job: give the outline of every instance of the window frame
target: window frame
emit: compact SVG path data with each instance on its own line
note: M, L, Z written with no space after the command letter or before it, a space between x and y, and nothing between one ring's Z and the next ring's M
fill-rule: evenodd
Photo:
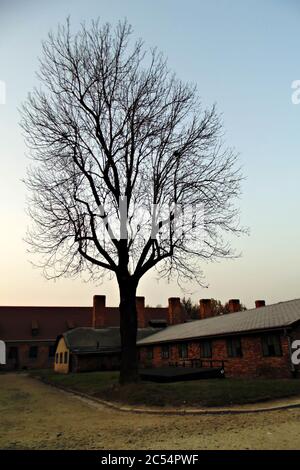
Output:
M151 347L147 347L147 353L146 351L147 360L153 360L154 353L153 350L153 346L149 346Z
M212 341L210 340L202 340L200 343L200 357L205 359L210 358L212 358ZM210 345L209 346L209 353L208 356L205 352L204 344Z
M283 355L280 334L272 333L264 335L261 338L262 352L262 356L265 357L282 357ZM274 339L275 337L277 344L278 345L271 344L267 342L270 338ZM270 349L266 354L266 348L268 348L271 346L275 347L274 348L274 353L270 353ZM278 348L276 353L276 347Z
M38 346L30 346L28 353L28 357L31 359L37 359L38 357ZM32 352L35 351L35 353Z
M8 360L16 360L18 357L18 347L16 346L10 346L8 350Z
M183 343L179 343L178 346L179 358L182 359L188 359L189 355L188 347L188 343L184 342ZM184 355L183 352L185 349L186 353Z
M49 345L48 350L48 358L54 358L55 356L56 351L55 346L56 345Z
M232 336L234 337L227 338L227 351L228 357L233 358L239 358L243 357L243 351L241 337L239 336ZM237 341L239 343L239 347L240 353L237 353L237 349L236 345Z
M164 345L162 345L161 348L161 358L164 359L169 359L170 355L170 348L168 344Z

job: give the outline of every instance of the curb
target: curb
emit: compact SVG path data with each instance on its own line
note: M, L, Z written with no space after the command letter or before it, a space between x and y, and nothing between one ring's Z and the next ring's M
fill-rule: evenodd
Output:
M236 407L218 408L214 407L208 408L195 408L179 409L175 410L171 409L143 408L139 408L113 403L69 388L61 385L54 384L43 378L30 376L30 378L37 380L47 385L79 398L83 398L84 400L99 404L116 411L128 413L142 414L179 416L194 415L216 415L239 414L251 414L255 413L276 411L296 408L300 408L300 400L295 403L288 403L255 408L234 408Z

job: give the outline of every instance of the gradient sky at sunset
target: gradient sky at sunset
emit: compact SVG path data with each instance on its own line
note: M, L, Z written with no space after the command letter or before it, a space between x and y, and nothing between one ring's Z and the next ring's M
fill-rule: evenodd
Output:
M158 47L168 57L169 65L181 79L197 83L204 105L210 106L215 102L223 116L227 143L239 151L245 177L241 202L242 223L249 226L250 234L234 241L235 245L244 255L239 259L201 266L205 271L209 288L205 289L192 285L186 286L195 300L204 297L215 297L221 299L240 298L249 308L257 298L264 298L268 303L300 297L300 227L299 214L300 192L300 106L291 103L292 81L300 79L299 27L300 19L300 3L296 0L209 0L163 0L84 0L54 0L47 2L35 0L0 0L0 80L6 83L6 104L0 104L0 207L1 221L0 244L0 305L90 305L93 293L107 294L109 306L118 304L118 293L115 281L106 282L101 286L83 283L80 279L51 281L43 280L41 272L31 267L23 238L29 221L25 213L25 188L21 181L28 161L25 156L25 146L19 125L18 108L28 93L37 82L35 77L42 40L50 29L54 29L70 15L73 28L77 28L82 21L100 17L101 21L115 22L126 17L133 26L135 35L144 39L146 45ZM147 275L140 285L139 295L145 295L147 305L166 304L168 296L183 296L176 283L158 282L154 273Z

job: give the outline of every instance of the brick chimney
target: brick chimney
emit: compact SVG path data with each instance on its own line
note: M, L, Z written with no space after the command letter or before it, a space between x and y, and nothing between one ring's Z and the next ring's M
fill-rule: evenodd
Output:
M255 303L255 307L257 308L264 307L266 305L265 300L256 300Z
M145 314L145 297L136 297L136 304L137 314L138 328L144 328L148 326L146 321Z
M93 306L92 323L92 327L95 328L101 328L105 327L105 314L106 306L105 308L106 300L106 296L100 295L94 295L93 298Z
M208 318L213 316L211 301L211 299L200 299L200 306L199 311L200 315L200 319L203 319Z
M178 298L173 297L168 299L168 325L174 325L179 324L184 322L184 312L179 298Z
M229 308L229 312L232 313L237 312L241 310L240 300L238 299L230 299L228 303Z

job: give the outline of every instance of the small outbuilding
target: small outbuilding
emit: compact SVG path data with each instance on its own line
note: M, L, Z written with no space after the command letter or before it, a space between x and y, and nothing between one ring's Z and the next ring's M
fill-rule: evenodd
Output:
M114 327L97 329L89 327L79 327L68 331L57 337L55 348L55 353L54 370L59 373L78 372L102 370L118 370L120 366L121 352L121 340L119 327ZM152 327L138 328L137 338L140 340L157 332L158 328Z

